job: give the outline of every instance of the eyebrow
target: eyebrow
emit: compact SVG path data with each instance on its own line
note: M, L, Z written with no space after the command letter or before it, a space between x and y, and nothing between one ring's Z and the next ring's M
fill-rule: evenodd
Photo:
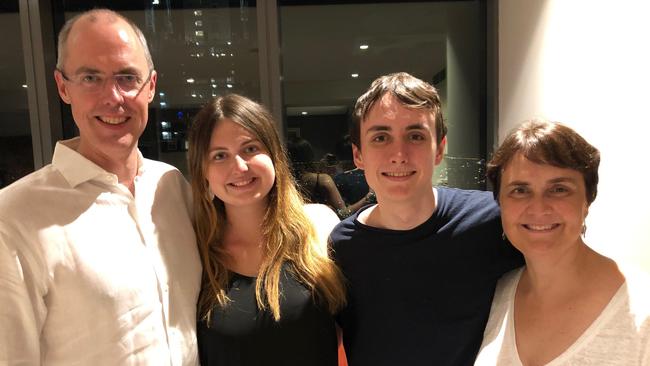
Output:
M75 71L73 75L86 74L90 74L94 75L101 74L105 74L105 73L97 69L90 67L82 66ZM140 70L134 67L126 67L121 69L113 75L126 74L133 75L142 76Z
M559 177L548 180L546 183L554 184L557 183L571 183L575 184L576 182L577 181L573 178L567 177ZM509 183L508 182L507 186L527 186L531 184L530 182L524 181L513 181Z
M247 140L243 141L240 145L240 147L247 145L254 142L260 142L260 140L256 138L248 138ZM208 153L209 153L220 150L228 150L228 148L227 147L217 146L213 146L215 147L211 147L208 149Z
M393 128L389 125L377 125L370 127L367 131L366 129L366 134L371 132L386 131L392 131ZM424 123L413 123L415 124L408 125L406 128L407 131L416 130L426 130L427 128Z

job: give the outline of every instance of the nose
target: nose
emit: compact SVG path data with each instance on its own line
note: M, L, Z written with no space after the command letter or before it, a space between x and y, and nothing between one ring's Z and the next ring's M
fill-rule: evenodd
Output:
M401 141L394 141L392 148L390 158L391 163L400 164L405 164L408 160L407 156L408 156L406 149L406 144Z
M550 206L547 198L542 195L534 195L530 200L527 209L529 213L542 214L550 212L551 206Z
M235 168L237 171L244 172L248 171L248 168L247 161L240 156L241 155L236 155L235 158Z
M102 89L102 95L104 103L105 104L110 106L115 105L121 105L124 101L124 97L117 84L115 78L107 78L104 82Z

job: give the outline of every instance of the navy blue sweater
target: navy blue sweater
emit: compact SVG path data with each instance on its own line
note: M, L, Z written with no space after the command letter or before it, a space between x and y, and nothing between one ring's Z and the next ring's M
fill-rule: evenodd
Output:
M343 330L343 338L350 366L367 365L472 365L480 346L496 283L502 274L523 264L523 256L502 238L499 209L490 192L472 191L437 187L438 195L437 209L427 221L412 230L390 230L371 227L357 221L358 213L341 222L331 234L334 257L348 281L348 305L336 319Z

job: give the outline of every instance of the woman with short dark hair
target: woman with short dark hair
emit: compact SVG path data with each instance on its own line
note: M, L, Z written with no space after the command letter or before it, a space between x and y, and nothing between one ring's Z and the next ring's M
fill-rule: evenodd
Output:
M591 249L584 241L586 228L585 221L590 205L597 195L599 151L570 128L558 123L537 120L524 123L509 134L488 165L488 177L494 188L495 197L500 204L504 234L525 257L526 266L504 275L497 286L477 365L650 365L650 301L647 295L650 285L647 274L620 267L612 260Z

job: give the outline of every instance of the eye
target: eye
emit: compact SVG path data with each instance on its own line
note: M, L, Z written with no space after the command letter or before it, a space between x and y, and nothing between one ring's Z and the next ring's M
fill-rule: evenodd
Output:
M378 134L373 136L372 135L371 142L376 143L383 143L388 141L389 140L389 136L386 134L382 134Z
M553 186L549 189L550 193L558 195L562 195L570 192L571 190L567 187L563 185L557 185Z
M253 144L252 145L248 145L244 148L244 152L248 154L252 154L256 153L260 151L260 149L257 145Z
M408 135L408 139L411 141L424 141L426 140L426 136L422 133L418 132L414 133L412 133Z
M120 75L115 75L115 78L120 86L133 86L138 85L141 83L141 79L136 75L132 74L118 74Z
M98 75L94 74L82 74L79 79L81 83L88 84L94 84L101 83L102 79L102 77Z
M212 160L216 161L220 161L225 159L227 155L226 154L225 152L215 152L212 157Z
M512 188L509 193L510 195L516 197L520 197L526 195L528 192L529 194L529 189L527 187L523 186L516 186Z

